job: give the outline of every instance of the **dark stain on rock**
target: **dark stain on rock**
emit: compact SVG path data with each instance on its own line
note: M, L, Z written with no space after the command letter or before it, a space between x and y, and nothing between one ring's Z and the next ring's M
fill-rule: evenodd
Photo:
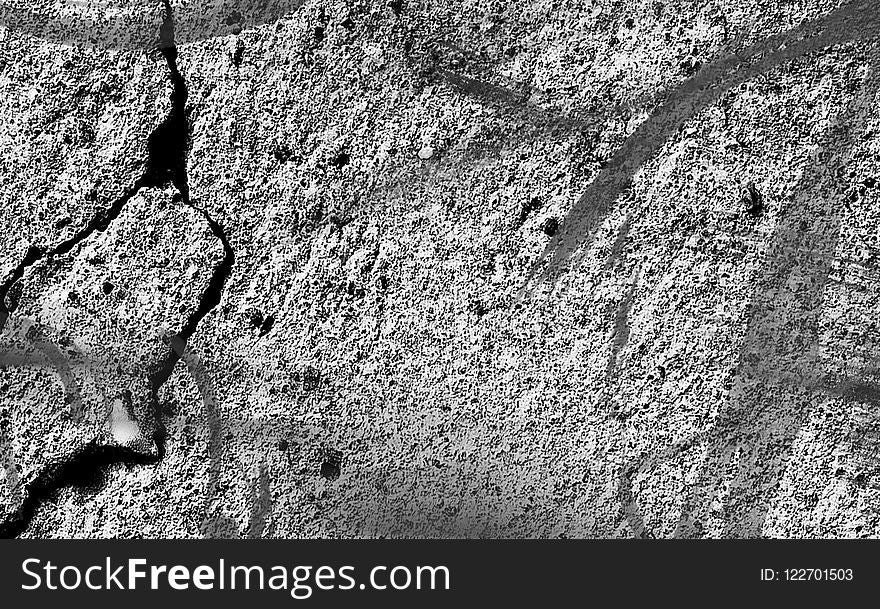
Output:
M483 302L477 299L475 299L470 302L469 309L478 317L483 317L489 311L487 307L483 303Z
M331 233L338 231L340 234L345 227L352 222L352 218L342 218L332 213L328 218L328 222L332 225Z
M314 391L319 387L321 379L321 374L319 370L312 366L306 366L301 375L301 382L303 391L308 393Z
M351 297L356 298L364 298L366 294L366 290L362 287L357 285L354 281L348 281L345 289L347 294Z
M260 325L260 329L259 334L261 337L267 335L273 328L275 324L275 320L274 316L270 314L271 315L267 315Z
M332 160L331 158L330 164L338 169L340 169L344 167L350 163L350 156L347 151L343 150L338 153Z
M333 452L325 456L320 468L320 476L328 480L333 481L339 478L341 471L341 454Z
M764 208L764 199L762 194L757 189L754 183L750 181L744 186L741 201L746 213L752 216L756 216L760 215Z
M695 75L699 71L702 66L702 62L694 57L689 57L680 64L680 67L683 74L689 77Z
M519 215L517 221L517 226L522 226L528 218L529 214L540 209L542 207L543 203L539 197L535 196L522 203Z
M249 322L253 327L259 328L263 324L264 318L261 312L256 309L252 309L246 314Z
M289 146L285 144L283 144L276 147L273 151L273 156L278 162L283 164L292 158L293 152Z
M243 59L245 48L244 42L240 39L236 39L236 46L232 57L232 61L235 66L240 67L243 61Z

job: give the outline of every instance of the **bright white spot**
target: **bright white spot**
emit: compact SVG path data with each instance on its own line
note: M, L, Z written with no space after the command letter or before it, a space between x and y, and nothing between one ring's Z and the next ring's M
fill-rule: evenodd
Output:
M117 399L113 402L110 420L110 427L113 438L119 445L127 445L134 442L140 436L140 430L138 424L130 418L121 400Z

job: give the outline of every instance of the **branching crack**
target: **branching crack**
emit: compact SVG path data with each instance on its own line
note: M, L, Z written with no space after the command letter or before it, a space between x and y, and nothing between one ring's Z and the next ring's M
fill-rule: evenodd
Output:
M146 166L141 177L106 209L99 210L87 224L70 238L49 249L31 246L23 259L0 286L0 331L4 328L9 315L17 305L8 301L8 295L13 286L22 278L29 267L44 259L50 259L65 255L94 234L106 231L123 210L128 202L144 187L161 187L171 183L187 201L189 194L186 167L186 155L189 138L189 128L185 106L188 98L188 89L177 65L177 50L174 37L174 22L170 0L163 0L165 15L160 31L158 51L162 53L168 66L173 89L171 95L171 110L166 118L148 137Z
M189 340L207 314L218 305L235 260L234 251L222 226L204 210L191 201L186 164L190 133L187 109L188 88L177 64L178 52L175 39L175 24L170 0L162 0L165 15L160 29L158 50L166 60L172 86L170 112L148 137L145 170L139 179L106 209L101 210L76 234L53 248L30 247L23 259L0 286L0 332L17 303L9 301L10 291L23 276L28 268L41 260L65 255L93 234L106 231L132 198L143 188L160 188L170 184L179 192L178 198L205 218L212 232L222 245L224 253L198 303L178 334L171 338L169 352L150 377L154 398L171 375L174 367L183 355ZM41 504L53 498L60 489L67 487L88 487L98 485L108 469L116 465L142 465L158 463L164 456L165 433L158 412L156 418L160 426L153 439L157 448L156 453L144 453L131 448L102 444L94 440L63 459L46 465L35 478L25 485L25 497L17 510L0 522L0 538L16 537L26 531Z

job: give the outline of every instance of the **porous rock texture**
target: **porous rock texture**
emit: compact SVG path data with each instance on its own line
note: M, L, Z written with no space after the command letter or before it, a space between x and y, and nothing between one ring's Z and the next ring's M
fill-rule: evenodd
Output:
M632 0L526 1L128 0L83 16L62 0L39 0L28 12L6 7L0 27L0 268L3 284L0 390L5 535L58 537L862 537L880 534L880 330L877 317L880 213L879 19L870 1Z

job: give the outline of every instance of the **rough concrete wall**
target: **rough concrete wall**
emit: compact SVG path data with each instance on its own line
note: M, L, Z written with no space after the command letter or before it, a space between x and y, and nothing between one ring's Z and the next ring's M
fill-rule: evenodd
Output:
M108 21L67 18L62 29L5 8L0 78L2 113L2 395L4 533L31 536L469 537L874 536L878 533L878 271L878 21L871 2L623 1L567 2L191 1L128 3ZM56 15L60 0L41 0L33 13Z

